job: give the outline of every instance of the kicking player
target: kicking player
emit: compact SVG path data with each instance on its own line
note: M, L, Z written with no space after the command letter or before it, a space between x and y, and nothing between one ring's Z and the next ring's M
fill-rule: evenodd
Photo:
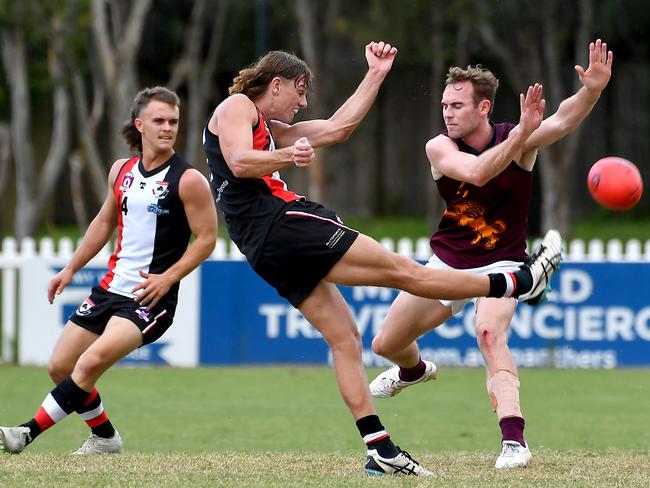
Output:
M353 317L336 285L374 285L401 289L418 296L453 299L481 296L533 298L541 293L560 258L559 239L553 240L527 265L508 273L495 273L487 276L456 271L429 269L408 258L389 252L374 240L346 226L336 213L289 190L279 175L279 170L292 166L307 167L314 161L314 149L345 141L366 115L394 61L398 49L385 42L371 42L364 48L369 70L352 96L328 119L292 123L296 114L307 106L307 94L312 77L309 67L293 54L272 50L253 65L240 71L229 90L230 96L216 107L204 131L204 146L212 176L211 183L219 208L223 211L230 235L256 272L294 306L320 332L331 348L335 372L341 394L367 447L366 472L372 475L388 474L426 476L432 475L407 453L396 446L377 415L369 390L361 355L361 340ZM527 96L519 143L535 128L531 108L537 101Z

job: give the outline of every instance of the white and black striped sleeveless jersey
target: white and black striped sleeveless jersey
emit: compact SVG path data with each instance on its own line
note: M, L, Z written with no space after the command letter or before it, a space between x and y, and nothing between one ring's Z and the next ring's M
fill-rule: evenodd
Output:
M108 272L100 282L100 286L110 292L129 297L136 296L130 291L144 280L139 274L140 271L158 274L162 273L178 261L187 249L191 233L183 205L178 192L181 175L191 166L175 153L167 162L149 172L143 168L140 155L129 160L121 167L113 186L118 209L118 233L116 250L109 259ZM177 282L169 291L170 299L176 300L179 285Z

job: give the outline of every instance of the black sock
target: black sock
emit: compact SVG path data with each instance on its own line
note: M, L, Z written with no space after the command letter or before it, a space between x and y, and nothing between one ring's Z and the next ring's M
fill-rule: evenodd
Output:
M50 392L41 405L33 419L21 425L30 428L31 442L41 433L54 425L82 405L89 398L90 393L83 390L75 384L71 377L67 377Z
M356 421L357 427L368 448L377 450L380 456L387 458L392 458L398 455L399 451L390 438L390 435L386 432L377 415L369 415Z
M513 273L516 280L516 285L515 292L512 296L517 297L528 292L532 289L533 285L533 278L530 269L527 267L523 266Z
M90 395L90 393L83 390L73 381L71 377L67 377L51 391L52 396L56 402L65 413L69 414L81 407Z
M503 297L506 292L507 286L505 275L502 273L488 273L490 288L488 297L496 297L498 298Z
M42 431L35 419L31 419L31 420L25 423L20 425L22 427L28 427L30 430L30 435L28 439L27 440L26 445L30 444Z
M115 430L108 418L102 406L102 401L98 391L94 388L89 397L83 405L75 411L84 418L87 424L91 429L92 433L99 437L110 439L115 434ZM96 416L92 418L88 418L88 415L82 415L90 412L94 412Z

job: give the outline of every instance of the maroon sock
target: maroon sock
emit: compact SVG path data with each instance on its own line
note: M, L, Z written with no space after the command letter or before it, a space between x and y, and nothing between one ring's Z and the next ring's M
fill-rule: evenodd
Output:
M524 440L524 434L525 420L521 417L506 417L501 419L499 423L502 433L502 441L514 441L519 442L522 446L526 447L526 444Z
M424 374L426 369L426 365L422 359L420 359L418 364L414 367L410 368L404 368L400 367L399 374L399 378L403 381L411 382L420 379Z

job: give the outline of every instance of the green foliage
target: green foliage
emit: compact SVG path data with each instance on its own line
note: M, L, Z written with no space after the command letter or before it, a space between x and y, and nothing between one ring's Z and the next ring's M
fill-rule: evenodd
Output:
M650 218L633 213L616 213L603 210L591 218L580 220L574 223L571 233L565 237L569 239L581 239L585 240L598 239L604 240L617 239L625 241L632 239L639 239L643 241L650 239ZM429 225L424 217L399 217L361 218L347 217L345 220L346 224L355 229L376 239L387 237L394 239L405 237L413 239L430 236L433 227Z

